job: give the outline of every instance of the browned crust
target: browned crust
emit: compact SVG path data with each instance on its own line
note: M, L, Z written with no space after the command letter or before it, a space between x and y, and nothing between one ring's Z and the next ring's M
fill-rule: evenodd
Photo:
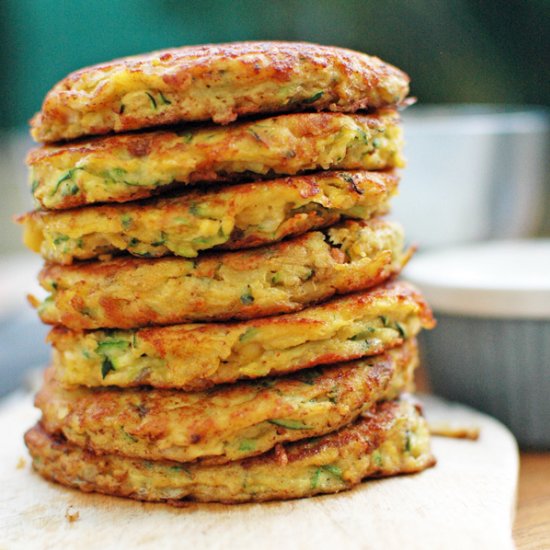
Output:
M324 435L352 422L367 408L379 401L393 399L403 392L412 390L413 373L418 361L417 345L414 338L392 352L362 360L323 367L313 372L313 378L309 380L307 372L260 381L223 385L204 392L183 392L179 390L140 388L121 390L117 388L82 388L66 389L55 378L55 372L51 368L46 371L45 382L35 399L35 404L43 413L41 421L50 433L61 431L71 442L99 453L115 453L138 458L157 460L167 459L217 464L257 455L284 441L294 441L308 437ZM267 425L255 436L249 430L273 419L299 418L312 425L303 429ZM257 447L243 450L239 445L244 437L256 438ZM331 401L327 396L338 396Z
M64 128L71 118L107 108L113 111L109 120L101 120L87 130L86 134L103 134L113 131L124 131L184 121L213 119L216 123L228 123L240 116L254 113L291 111L310 107L320 110L349 111L400 103L407 96L409 79L405 73L375 57L345 49L305 43L273 42L242 42L225 44L195 46L159 51L148 54L120 59L86 68L72 73L60 82L47 94L40 113L31 120L33 137L40 141L53 141L78 137L85 132ZM107 85L109 78L121 72L157 76L166 93L185 94L198 80L206 87L217 88L222 82L225 89L234 90L229 103L223 111L216 111L206 103L193 111L173 107L148 116L132 116L120 111L120 96ZM310 101L295 91L277 98L247 96L245 90L255 83L269 81L281 86L290 81L307 88L308 84L327 72L332 75L331 85L318 100ZM68 105L84 81L89 78L96 86L85 85L86 100L79 112ZM107 80L101 78L107 74Z
M140 329L136 331L72 331L63 327L56 327L51 332L48 339L56 351L54 365L58 379L68 385L81 384L90 387L113 385L121 387L133 387L145 384L160 388L179 388L189 391L203 390L217 384L234 382L239 379L252 379L268 375L281 375L316 366L353 360L382 353L402 344L405 336L411 338L420 330L433 328L435 322L427 305L420 295L415 292L411 295L390 287L387 293L380 295L366 292L359 295L348 295L301 312L240 323L219 323L176 325ZM140 371L132 374L123 367L117 378L100 377L102 358L96 352L97 345L105 338L122 338L132 349L137 345L140 351L131 352L134 357L146 357L163 361L164 368L160 371L143 365ZM390 326L394 319L410 323L400 330L395 325L391 338L380 339L374 334L367 347L352 337L362 332L353 331L345 336L339 334L346 319L351 327L355 320L370 315L380 321L382 314L384 326ZM254 333L249 345L261 354L253 356L259 370L253 370L249 361L240 359L242 337ZM77 353L90 354L93 359L74 360ZM306 345L306 351L296 354L296 345ZM283 345L277 341L289 335L290 341ZM335 322L335 330L326 331ZM276 344L273 349L270 345L272 338ZM265 330L266 337L257 338ZM326 345L318 345L320 337ZM314 348L308 351L310 343Z
M236 123L227 128L205 127L188 127L183 131L177 128L88 139L60 145L47 145L31 150L27 158L33 182L35 198L46 208L63 209L98 202L124 202L150 196L189 184L200 183L204 186L216 182L229 182L297 174L319 169L368 169L379 170L402 166L401 149L401 135L398 129L400 118L395 109L381 109L369 115L332 113L298 113ZM370 149L364 144L358 145L366 132L375 135L391 132L395 134L381 150L384 154L377 158L376 148ZM114 188L107 171L120 165L122 159L126 159L121 165L129 169L127 176L132 185L117 182ZM78 193L67 193L57 184L71 173L71 182L78 182ZM341 157L339 140L342 131L347 150ZM268 132L262 138L258 132Z
M54 290L52 316L44 309L39 312L43 321L49 324L61 324L73 329L122 328L134 328L155 325L165 325L197 321L220 321L234 319L252 319L299 310L315 302L327 300L333 296L362 290L379 284L398 273L409 256L405 253L385 249L373 253L374 259L366 262L362 259L351 260L321 232L310 232L290 240L255 249L217 254L206 254L197 260L190 270L190 260L171 257L156 259L145 259L123 257L103 262L89 262L66 266L47 264L39 275L39 282L48 290ZM308 285L295 283L284 291L284 299L255 299L251 301L239 301L235 296L235 290L227 279L219 279L219 270L232 274L247 275L254 270L263 270L277 262L277 270L285 263L297 270L314 261L311 254L323 257L325 264L318 270L312 269ZM171 297L146 294L144 285L156 285L155 293L160 293L165 286L159 286L161 279L179 284L185 284L191 277L196 291L183 297L172 293ZM348 228L357 236L362 227L385 228L385 222L376 219L368 222L358 221L347 221L328 230L329 234L342 228ZM206 280L218 283L231 298L231 304L221 309L219 300L214 303L204 284ZM97 315L86 312L91 299L98 308ZM125 297L114 291L115 287L124 288ZM261 281L269 289L273 288L271 281ZM158 305L148 305L149 299L154 300Z
M47 162L64 155L75 155L81 157L92 155L101 155L119 152L128 154L137 158L148 156L152 151L164 151L166 147L182 130L176 127L122 134L84 138L73 142L57 144L48 144L35 147L28 152L26 159L26 164L31 167L35 166L43 162ZM266 125L280 121L283 125L285 120L295 121L301 125L301 137L317 137L326 133L334 117L341 116L333 113L320 112L318 113L297 113L280 115L262 120ZM401 120L399 112L390 108L367 114L356 114L350 115L359 124L373 128L382 128L389 124L398 124ZM228 174L214 174L206 163L204 169L194 172L190 182L211 181L230 181L235 178ZM230 127L235 134L242 128L242 133L246 133L255 122L244 121L236 123ZM212 150L212 157L218 157L224 154L219 147ZM200 129L206 131L215 126L201 126ZM232 144L223 142L223 148L229 148ZM186 130L192 130L199 127L190 125ZM242 174L237 177L242 178Z
M367 218L359 215L349 215L331 204L324 205L321 199L327 195L325 189L334 183L330 180L345 182L345 194L354 200L354 206L370 207L373 216L385 214L388 209L388 199L395 194L399 181L399 175L391 171L378 172L356 170L352 171L325 171L307 175L286 177L263 182L237 184L230 186L214 186L199 190L195 189L166 197L156 197L120 205L104 204L59 211L37 210L18 216L16 222L29 227L40 227L43 235L56 225L59 229L60 220L73 236L76 228L83 228L82 220L89 224L90 216L94 215L99 220L120 219L124 214L139 219L144 215L159 213L154 227L171 239L173 234L177 239L178 223L173 221L177 216L189 215L189 208L195 203L206 203L210 209L220 209L220 222L224 216L237 218L247 198L261 197L260 192L281 196L286 191L297 193L285 203L288 210L286 218L275 231L270 234L257 230L247 235L235 224L226 242L202 250L216 249L233 250L252 248L277 242L287 237L334 225L344 218ZM71 264L74 259L89 259L126 254L143 256L130 247L117 248L103 244L97 252L80 249L67 259L61 260L27 244L32 249L55 263ZM186 256L167 246L155 248L155 257L168 256ZM304 209L293 212L296 194L305 200L310 199L311 210ZM92 231L79 233L79 237L103 233L102 224L94 224ZM132 235L132 230L126 230L122 227L119 234L139 237L139 233ZM153 224L146 225L142 223L146 229L151 229Z
M186 501L234 503L298 498L326 492L336 492L353 487L366 478L419 472L432 466L437 462L427 447L418 459L389 469L363 466L344 482L332 488L310 487L297 491L284 486L284 475L292 475L294 465L305 467L301 474L307 474L307 464L324 464L327 456L331 456L333 460L339 457L349 463L362 460L385 443L403 411L398 402L384 402L376 405L355 422L338 431L313 440L305 440L279 446L261 456L249 458L220 466L187 465L168 461L153 463L164 469L174 468L185 471L185 475L195 476L198 469L217 470L219 479L221 473L220 468L227 469L225 476L232 475L245 479L259 469L272 470L281 480L281 486L265 494L243 491L239 493L225 492L223 485L211 494L204 490L195 492L193 487L178 499L151 494L131 481L128 472L142 474L147 467L144 461L108 455L99 456L89 450L82 449L70 444L61 434L49 434L39 422L25 434L25 442L34 460L32 465L46 479L87 492L95 492L140 500L158 501L163 500L174 506L185 506ZM106 472L107 476L86 477L86 469L88 465L100 472Z

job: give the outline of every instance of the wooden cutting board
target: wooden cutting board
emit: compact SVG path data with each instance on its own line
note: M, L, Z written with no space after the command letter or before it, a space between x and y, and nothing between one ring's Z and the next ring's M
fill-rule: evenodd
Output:
M428 418L479 426L482 434L477 442L434 437L433 446L438 462L437 466L421 474L366 482L355 490L341 494L287 502L237 506L192 504L183 508L174 508L161 504L148 504L97 495L87 495L46 482L32 471L27 453L22 441L23 432L34 423L38 416L28 396L16 396L0 407L0 431L2 438L0 453L0 549L66 548L107 550L111 548L154 549L186 548L239 549L368 549L400 550L427 549L513 549L511 534L518 470L518 453L515 441L508 431L494 419L463 407L430 397L424 399ZM76 521L70 522L66 516L68 511L80 515Z

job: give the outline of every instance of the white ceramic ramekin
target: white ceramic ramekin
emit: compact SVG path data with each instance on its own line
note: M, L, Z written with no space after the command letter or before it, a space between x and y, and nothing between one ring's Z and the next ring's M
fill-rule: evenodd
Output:
M522 241L496 241L456 248L432 251L413 259L404 276L421 289L432 306L439 323L435 330L424 334L421 340L424 361L434 392L447 398L465 403L499 418L512 430L522 447L550 450L550 240L526 240Z

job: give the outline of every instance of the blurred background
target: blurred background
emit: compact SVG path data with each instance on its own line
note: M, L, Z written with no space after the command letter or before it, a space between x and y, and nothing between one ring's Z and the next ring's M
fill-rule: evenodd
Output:
M24 302L24 294L36 287L35 276L41 262L22 250L20 229L12 223L12 215L32 207L23 160L32 143L27 135L27 120L37 111L46 92L71 70L114 58L172 46L238 40L271 39L304 40L348 47L375 54L407 71L412 77L412 92L420 104L404 113L409 164L393 214L404 223L409 237L427 248L456 243L505 237L522 237L550 234L550 188L547 156L549 123L547 106L550 99L550 3L546 0L509 0L505 2L484 2L471 0L425 1L318 0L314 3L295 0L260 2L252 0L71 0L1 0L0 5L0 66L3 72L0 87L0 395L18 385L26 368L47 362L48 350L41 342L46 333Z

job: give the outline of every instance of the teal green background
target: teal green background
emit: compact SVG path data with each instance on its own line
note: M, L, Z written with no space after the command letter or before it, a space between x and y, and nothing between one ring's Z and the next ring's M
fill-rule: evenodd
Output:
M482 102L546 104L550 97L549 42L550 2L546 0L479 2L468 0L412 1L322 0L311 2L292 0L264 1L242 0L229 1L217 0L187 1L155 0L0 0L1 63L2 75L0 82L0 128L22 126L40 107L41 100L50 87L69 72L86 65L140 52L178 45L250 39L278 39L305 40L350 47L378 55L409 72L413 80L413 91L421 102Z

